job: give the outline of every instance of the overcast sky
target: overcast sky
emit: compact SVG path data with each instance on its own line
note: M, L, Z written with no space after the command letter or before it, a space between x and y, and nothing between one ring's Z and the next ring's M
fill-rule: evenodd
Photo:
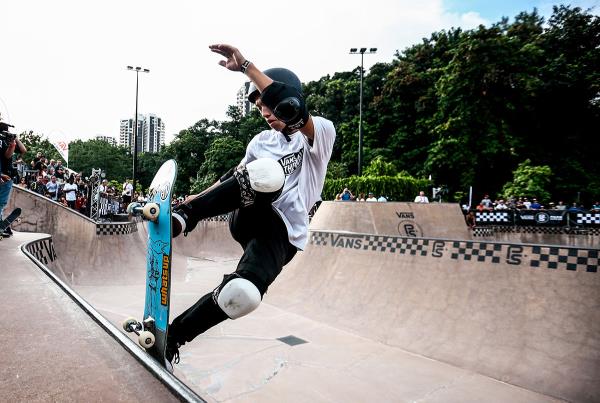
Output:
M335 72L351 70L360 64L360 56L347 54L350 47L378 47L377 54L364 56L366 69L375 62L392 62L395 52L416 43L433 32L455 26L466 28L496 22L503 16L513 17L520 11L538 9L542 15L549 16L553 2L542 0L344 0L192 1L106 0L97 2L56 0L50 1L0 0L2 19L0 23L0 111L4 120L15 125L17 132L32 130L55 141L93 138L98 134L119 137L119 120L133 117L135 109L135 73L126 70L127 64L150 69L150 74L140 74L139 113L155 113L165 121L168 142L177 133L203 118L224 120L227 106L235 103L236 92L244 82L244 75L226 70L218 65L219 56L209 51L208 44L229 43L238 47L246 57L262 69L279 66L292 68L304 83ZM593 7L599 0L578 0L570 3L585 8Z

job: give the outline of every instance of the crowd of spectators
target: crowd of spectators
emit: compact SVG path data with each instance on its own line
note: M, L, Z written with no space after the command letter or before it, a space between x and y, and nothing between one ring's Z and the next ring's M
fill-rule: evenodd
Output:
M389 200L382 194L378 199L373 192L369 192L367 196L365 193L360 193L357 198L348 188L344 188L342 192L336 195L335 201L339 201L362 202L386 202Z
M48 159L39 151L31 162L25 162L21 156L16 160L16 176L14 180L17 186L28 189L85 215L90 217L91 201L94 196L91 193L92 181L100 179L86 177L65 167L61 160ZM148 197L133 191L133 187L129 180L124 181L122 188L117 189L117 186L109 185L108 179L102 179L98 186L98 195L100 206L100 219L107 220L115 214L124 213L128 204L133 200L144 204Z
M509 210L564 210L570 212L577 212L588 211L584 205L574 202L567 206L562 200L555 203L551 201L545 204L542 203L535 197L530 198L526 197L510 197L506 199L497 199L492 201L487 193L483 198L475 208L476 211L482 212L486 211ZM593 212L600 212L600 202L596 201L589 210Z

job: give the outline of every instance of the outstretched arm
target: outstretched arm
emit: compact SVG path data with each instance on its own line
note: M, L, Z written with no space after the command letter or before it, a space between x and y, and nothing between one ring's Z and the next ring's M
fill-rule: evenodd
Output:
M262 93L265 88L274 81L260 71L254 64L246 59L237 48L227 44L215 44L208 47L213 52L224 56L226 60L220 60L219 64L229 70L237 72L243 72L256 86L258 90Z
M238 49L233 46L226 44L215 44L208 46L210 50L225 57L225 60L220 60L219 64L229 70L237 72L241 71L253 82L258 90L262 94L266 88L272 84L273 80L267 76L252 63L245 58ZM298 129L292 131L298 130L308 138L311 142L314 138L314 125L311 117L306 111L307 118L304 125Z

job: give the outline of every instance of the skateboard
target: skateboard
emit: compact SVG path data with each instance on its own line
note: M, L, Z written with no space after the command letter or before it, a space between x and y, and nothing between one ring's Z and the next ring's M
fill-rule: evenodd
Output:
M138 203L132 203L128 205L127 210L130 215L141 215L148 223L148 238L146 262L146 279L145 302L143 318L141 322L132 317L126 319L123 323L123 329L127 332L137 333L139 344L164 367L165 365L165 350L168 331L170 299L172 243L171 210L172 189L176 180L177 166L175 160L167 160L158 170L150 185L148 202L143 206Z
M15 208L4 220L0 221L0 240L4 239L3 238L2 233L14 222L20 222L20 218L19 217L22 211L21 208Z

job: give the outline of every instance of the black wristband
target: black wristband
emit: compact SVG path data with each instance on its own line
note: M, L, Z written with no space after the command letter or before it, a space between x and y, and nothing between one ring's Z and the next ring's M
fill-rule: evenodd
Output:
M246 60L241 64L240 71L243 73L245 73L251 62L248 60Z

